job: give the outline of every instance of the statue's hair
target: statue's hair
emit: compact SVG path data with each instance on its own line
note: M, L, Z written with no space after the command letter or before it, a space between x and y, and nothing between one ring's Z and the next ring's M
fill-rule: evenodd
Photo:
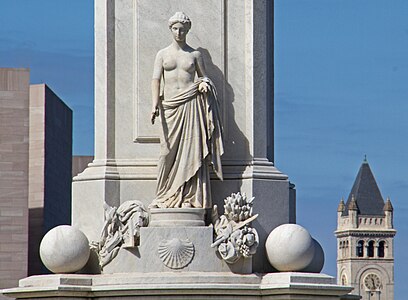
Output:
M176 12L168 21L168 25L170 29L174 24L179 23L181 23L188 26L188 29L190 29L192 24L190 18L183 12Z

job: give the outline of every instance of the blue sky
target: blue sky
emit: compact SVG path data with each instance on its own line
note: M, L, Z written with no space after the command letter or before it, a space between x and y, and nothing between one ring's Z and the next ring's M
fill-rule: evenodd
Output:
M326 254L325 273L335 274L336 242L332 232L336 229L336 208L341 197L347 198L365 153L384 198L390 195L395 211L395 226L398 231L395 241L395 299L404 299L408 293L406 269L408 258L405 248L408 244L408 206L406 200L408 193L408 125L406 115L408 111L408 1L366 0L275 0L275 66L276 140L275 156L277 166L291 177L297 188L297 211L298 223L307 227L322 244Z
M74 154L93 154L93 23L93 0L0 0L0 67L30 67L31 83L45 83L64 100L74 112Z
M326 254L325 273L336 275L336 241L333 235L336 225L336 208L341 197L347 198L365 153L384 197L390 196L395 210L395 226L398 231L395 241L395 283L396 299L403 299L408 293L406 267L408 263L408 252L404 250L408 245L408 207L406 199L408 194L408 125L406 116L408 109L408 0L275 0L275 158L277 167L288 175L297 188L297 209L298 223L304 226L321 242ZM31 67L31 83L47 83L74 111L74 154L93 154L93 0L0 0L0 67Z

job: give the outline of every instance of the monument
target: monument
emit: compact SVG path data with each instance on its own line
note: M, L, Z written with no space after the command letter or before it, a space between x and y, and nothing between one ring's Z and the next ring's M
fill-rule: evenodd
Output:
M356 299L346 295L352 288L336 285L334 277L320 274L323 253L307 231L295 224L295 205L294 192L287 175L280 172L273 164L273 1L260 0L210 1L188 0L95 0L95 158L85 171L73 179L73 228L55 228L44 240L41 249L45 259L61 274L31 277L21 280L18 288L3 291L7 296L19 298L69 297L78 298L202 299L208 297L223 299ZM81 248L70 240L90 241L92 252L81 241ZM77 263L89 257L86 266L77 267ZM280 255L285 263L273 263ZM76 266L78 274L64 274L75 271L70 266Z
M295 201L287 175L277 170L273 162L273 1L236 1L232 3L218 0L210 1L152 1L95 1L95 159L83 173L74 178L73 191L73 225L81 230L93 241L97 241L104 221L103 202L114 208L129 200L138 200L148 207L156 196L162 127L159 123L164 114L158 116L156 124L151 125L152 102L152 77L157 52L172 43L172 34L168 27L169 18L177 11L183 11L193 22L187 37L188 44L199 53L205 67L205 74L215 84L220 104L218 113L222 121L223 137L222 173L223 180L211 180L211 202L221 208L226 197L239 191L246 194L248 198L255 197L254 212L268 211L268 214L261 214L253 223L259 234L260 246L253 259L254 272L269 272L273 270L265 258L264 243L271 230L281 224L295 222ZM164 93L167 85L161 84ZM202 69L196 73L200 78ZM91 212L84 216L83 211Z

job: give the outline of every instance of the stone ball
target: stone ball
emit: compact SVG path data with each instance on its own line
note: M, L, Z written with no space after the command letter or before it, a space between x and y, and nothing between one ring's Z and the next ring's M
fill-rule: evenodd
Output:
M74 227L66 225L61 225L50 230L43 238L40 245L40 256L43 263L48 269L54 273L72 273L78 271L84 267L88 260L90 253L89 241L88 240L84 233Z
M284 224L275 228L268 236L265 246L268 260L275 269L282 272L290 272L299 271L308 266L311 262L314 256L315 249L312 237L306 229L299 225L295 224Z
M315 249L313 258L309 265L305 268L301 270L301 272L318 273L320 273L323 268L325 259L325 257L323 249L319 242L313 238L314 247Z

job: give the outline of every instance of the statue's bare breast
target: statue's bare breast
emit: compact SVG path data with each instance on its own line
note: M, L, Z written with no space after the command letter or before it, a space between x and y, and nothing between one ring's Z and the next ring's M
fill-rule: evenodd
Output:
M163 61L163 72L165 84L164 87L164 94L165 98L172 97L176 95L180 92L189 87L194 81L196 70L196 60L194 52L182 51L184 50L173 51L173 49L168 49L162 53Z

